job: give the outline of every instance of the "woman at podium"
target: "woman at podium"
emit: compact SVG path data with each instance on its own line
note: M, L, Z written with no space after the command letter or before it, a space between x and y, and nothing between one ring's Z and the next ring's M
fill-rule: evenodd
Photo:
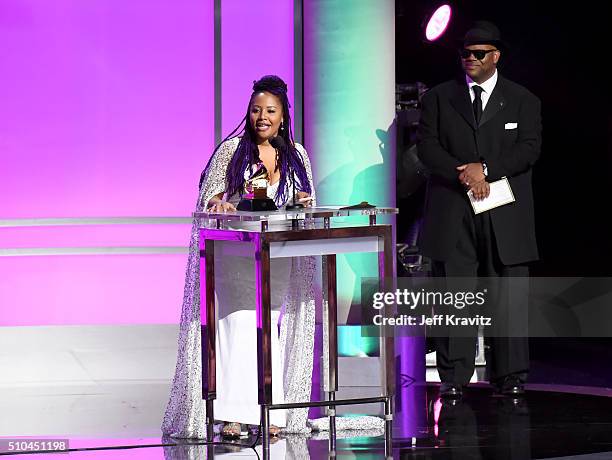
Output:
M239 126L217 147L201 177L197 211L227 212L235 210L241 198L254 188L265 188L265 194L279 208L294 201L310 202L315 198L310 162L304 147L293 140L286 84L278 76L265 76L254 83L246 114ZM223 434L232 437L239 436L245 424L260 425L260 411L257 398L257 350L256 343L254 260L249 257L243 257L218 242L215 246L216 297L219 322L217 330L217 398L214 404L215 419L224 421ZM314 257L271 259L273 403L309 401L310 397L313 357L315 310L313 283L315 264ZM176 369L162 427L164 433L175 437L206 438L205 403L202 398L201 367L199 276L199 222L193 223L181 318ZM288 432L306 432L308 408L286 410L274 410L270 412L271 434L277 434L281 428ZM247 228L249 224L243 223L241 228Z

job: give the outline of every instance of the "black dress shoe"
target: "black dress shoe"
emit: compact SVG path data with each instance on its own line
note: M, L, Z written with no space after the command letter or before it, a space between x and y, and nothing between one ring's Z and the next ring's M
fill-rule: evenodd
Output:
M521 396L525 394L524 383L517 377L512 375L503 379L498 385L498 392L503 395L508 396Z
M461 398L463 393L462 390L462 386L454 383L445 382L441 384L439 393L442 398L449 399L457 399Z

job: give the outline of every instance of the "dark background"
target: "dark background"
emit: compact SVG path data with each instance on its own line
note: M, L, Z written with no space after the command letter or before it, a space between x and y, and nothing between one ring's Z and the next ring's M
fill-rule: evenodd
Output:
M504 76L526 87L542 100L543 136L542 154L534 169L534 186L537 234L541 260L530 267L534 276L612 276L612 225L610 216L612 192L612 117L609 105L612 77L608 67L612 51L611 26L604 2L572 2L568 4L517 0L511 2L493 1L474 1L450 2L454 15L445 36L437 44L424 43L421 25L427 13L442 3L419 0L396 0L396 83L424 82L430 88L461 73L454 38L462 36L473 20L484 19L495 22L511 49L502 55L498 69ZM531 381L554 381L554 383L612 385L612 371L607 370L607 355L612 349L611 339L531 339L532 369ZM400 202L409 214L415 212L415 202L422 200L422 191L411 200ZM400 209L400 219L410 217Z

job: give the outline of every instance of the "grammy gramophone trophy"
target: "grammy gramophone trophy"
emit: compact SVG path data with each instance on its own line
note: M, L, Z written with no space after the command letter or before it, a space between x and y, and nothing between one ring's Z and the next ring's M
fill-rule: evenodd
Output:
M272 199L268 198L267 194L268 180L268 172L263 163L259 163L254 166L255 172L246 180L245 185L246 194L241 199L237 206L237 210L242 211L272 211L278 209Z

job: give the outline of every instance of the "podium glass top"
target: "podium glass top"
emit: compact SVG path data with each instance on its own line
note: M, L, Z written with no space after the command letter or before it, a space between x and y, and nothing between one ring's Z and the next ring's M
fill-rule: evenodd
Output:
M274 211L237 211L222 213L198 212L192 213L195 218L215 219L221 221L233 221L256 222L270 221L299 220L309 218L329 218L340 217L361 216L384 215L398 214L398 208L385 207L363 208L350 208L343 206L320 206L290 210L281 209Z

